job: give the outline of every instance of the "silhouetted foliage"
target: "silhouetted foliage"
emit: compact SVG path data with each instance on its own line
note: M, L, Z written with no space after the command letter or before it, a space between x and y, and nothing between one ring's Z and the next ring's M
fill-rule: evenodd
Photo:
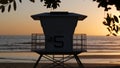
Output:
M112 35L117 36L118 32L120 29L119 24L120 26L119 21L118 17L115 15L114 15L107 13L107 17L106 17L104 22L103 20L103 24L108 27L107 28L107 30L111 33L106 35L108 36ZM104 9L104 11L110 11L108 10L113 9L108 5L115 5L117 11L120 11L120 0L92 0L98 2L99 4L98 3L98 8L101 7L105 8ZM119 15L119 17L120 17L120 16Z
M116 9L119 10L120 10L120 0L92 0L98 2L98 4L99 2L98 7L102 7L106 9L104 10L107 11L111 9L112 8L107 6L110 5L115 5ZM51 8L55 9L60 6L61 0L40 0L40 2L44 2L44 6L46 6L46 8ZM8 5L9 7L8 7L9 11L10 11L10 8L9 8L10 7L9 5L13 3L14 7L13 5L15 11L16 9L16 1L18 0L0 0L0 10L1 8L2 12L5 12L3 11L5 7L7 7ZM36 0L28 0L34 3ZM20 3L22 3L22 0L19 0Z
M59 0L41 0L39 1L44 2L44 6L48 7L46 8L51 8L56 9L56 8L61 6L58 4L62 2Z
M103 23L106 27L107 25L107 28L110 33L106 35L108 36L112 35L117 36L119 30L120 30L118 17L114 15L112 17L112 15L107 13L107 17L106 17L104 22L103 20Z
M11 9L11 5L13 5L13 8L16 12L17 6L16 1L18 0L0 0L0 9L2 13L5 11L5 7L8 7L8 11L9 13ZM58 4L62 2L59 0L40 0L40 2L44 2L44 6L46 6L46 8L51 8L56 9L56 8L61 6ZM29 0L29 1L34 3L36 1L34 0ZM22 3L22 0L19 0L20 3Z
M5 6L6 7L8 8L8 12L10 12L12 4L13 6L13 8L16 12L17 7L16 0L0 0L0 7L2 14L5 10ZM22 1L23 0L19 0L20 4Z
M109 35L108 33L108 36L112 34L112 35L116 36L118 33L118 32L120 29L119 24L118 26L119 22L118 17L115 15L112 16L112 14L107 13L107 17L106 17L104 22L102 23L107 26L107 28L110 33ZM117 11L118 10L119 12L120 8L120 0L92 0L99 3L98 6L98 8L101 7L105 8L104 9L104 11L108 11L112 8L108 5L115 5ZM8 8L8 11L9 13L13 4L13 8L16 12L17 7L17 3L16 2L17 0L4 0L0 0L0 9L2 13L5 11L5 8ZM60 7L61 0L40 0L40 2L43 2L45 7L47 8L51 8L56 9L58 7ZM29 0L29 1L34 3L36 0ZM22 0L18 0L20 3L22 3Z
M120 10L120 0L92 0L95 1L99 3L98 7L102 7L106 9L104 10L107 11L111 9L112 8L107 6L111 5L115 5L116 9L119 10Z

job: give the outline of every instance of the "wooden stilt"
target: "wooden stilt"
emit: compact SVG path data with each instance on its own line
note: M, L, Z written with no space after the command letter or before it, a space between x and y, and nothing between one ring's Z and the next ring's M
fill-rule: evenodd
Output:
M74 56L80 68L84 68L84 67L79 58L76 53L75 55L74 53Z
M36 68L40 60L43 55L41 54L37 61L36 62L33 68Z

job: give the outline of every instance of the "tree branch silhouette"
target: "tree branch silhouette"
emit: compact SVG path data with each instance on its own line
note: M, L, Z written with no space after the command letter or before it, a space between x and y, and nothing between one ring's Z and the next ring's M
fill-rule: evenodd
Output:
M116 15L113 15L109 13L107 13L107 16L106 16L104 21L103 22L104 25L108 27L107 28L110 33L111 34L106 35L108 36L112 34L112 35L117 36L118 32L120 29L118 18ZM103 7L104 9L104 11L108 11L112 9L109 5L114 5L115 6L117 11L120 11L120 0L90 0L98 3L98 8ZM11 8L12 6L13 8L16 12L17 6L17 5L16 1L20 1L18 2L22 3L22 0L0 0L0 9L2 13L5 11L5 8L9 9L8 10L8 12L10 12ZM60 7L61 0L40 0L40 2L43 2L45 7L48 8L56 9L56 8ZM29 1L34 3L36 0L29 0ZM119 17L120 19L120 16Z
M112 36L117 36L118 32L119 30L120 32L120 23L118 18L120 18L120 15L119 17L115 15L110 14L108 11L112 9L110 6L114 5L115 6L117 11L120 11L120 0L92 0L99 3L98 6L98 8L102 7L105 9L103 10L107 12L107 16L103 19L105 19L103 22L104 25L107 26L107 30L109 31L109 35L108 33L107 36L114 35Z
M14 9L16 12L17 7L17 3L15 2L18 0L0 0L0 9L2 13L5 11L5 8L8 8L8 12L10 12L12 4ZM61 6L58 4L62 2L59 0L40 0L40 2L44 2L44 6L47 8L51 8L56 9L56 8ZM34 3L36 1L34 0L29 0L29 1ZM20 3L22 3L22 0L19 0Z
M120 0L92 0L98 2L99 4L98 3L98 8L101 7L105 8L105 11L107 11L111 9L112 8L108 6L111 5L115 5L116 8L119 12L120 8Z

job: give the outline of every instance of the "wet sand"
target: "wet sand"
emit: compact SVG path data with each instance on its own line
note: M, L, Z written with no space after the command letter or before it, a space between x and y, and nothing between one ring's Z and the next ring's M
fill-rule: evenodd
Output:
M85 68L120 68L120 53L100 53L102 52L98 53L99 52L95 53L97 52L93 53L93 52L91 53L83 53L79 55L80 59L82 62ZM0 62L0 68L33 68L34 64L37 59L39 55L35 53L13 53L13 54L11 53L7 54L9 53L0 53L1 58L3 58L1 57L5 58L3 60L1 59ZM68 62L70 63L66 63L64 64L65 68L79 68L77 62L75 61L74 63ZM50 63L40 62L37 67L38 68L51 68L49 67L53 64ZM23 58L27 58L27 60L23 59L18 59L23 57ZM53 68L62 68L64 67L59 67L60 66L56 67ZM34 59L30 60L30 59L34 57ZM9 55L11 54L11 56ZM16 57L18 58L15 58ZM25 62L26 61L28 62Z
M0 63L0 68L33 68L34 64L35 63ZM85 68L120 68L120 65L114 64L83 64ZM39 63L37 67L38 68L51 68L49 67L54 68L63 68L62 66L51 67L52 64L50 63ZM64 68L74 68L79 68L78 65L79 64L73 63L66 63L65 65L64 63Z

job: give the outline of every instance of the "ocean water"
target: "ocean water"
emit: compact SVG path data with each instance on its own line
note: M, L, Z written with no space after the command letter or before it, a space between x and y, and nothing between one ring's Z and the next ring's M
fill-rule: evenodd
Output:
M99 51L104 50L120 50L119 47L120 49L120 38L118 35L117 37L111 36L87 36L87 43L88 51L90 50L94 50L94 49ZM2 52L0 50L0 62L28 62L32 63L30 62L35 62L37 59L39 55L35 53L29 52L19 53L21 52L17 53L11 52L10 53ZM19 44L21 43L26 42L31 42L31 36L29 35L12 35L14 36L6 35L0 35L0 49L3 49L7 47L7 48L11 47L11 45L17 44L16 47L23 47ZM93 63L102 61L101 62L101 63L104 62L110 62L108 63L112 62L116 62L120 63L120 62L117 61L120 61L120 59L112 58L114 59L109 58L105 59L105 58L98 59L95 58L91 59L82 59L82 62L86 63L86 62L90 63L88 62L93 62ZM30 44L26 46L24 44L24 47L30 47ZM114 55L113 53L110 54ZM70 61L73 62L73 60ZM120 54L119 52L118 54ZM74 62L76 62L75 60Z
M114 37L116 36L87 36L87 45L120 45L120 36ZM7 44L13 44L27 42L31 42L31 36L29 35L0 35L0 45Z
M30 42L31 40L31 36L29 35L0 35L0 45L7 44L12 44L26 42Z
M115 49L113 50L117 49L115 50L120 50L120 36L114 37L116 36L87 36L87 44L86 42L88 50L91 49L96 49L97 50L98 48L98 51L101 47L102 50L107 49L112 49L110 50ZM7 48L11 47L15 48L13 47L24 48L28 48L26 47L30 48L31 46L31 44L21 44L24 43L30 43L31 41L31 36L29 35L0 35L0 50L3 48ZM13 45L15 46L12 46ZM22 46L23 45L25 46Z
M87 36L87 44L90 45L120 45L120 36Z

